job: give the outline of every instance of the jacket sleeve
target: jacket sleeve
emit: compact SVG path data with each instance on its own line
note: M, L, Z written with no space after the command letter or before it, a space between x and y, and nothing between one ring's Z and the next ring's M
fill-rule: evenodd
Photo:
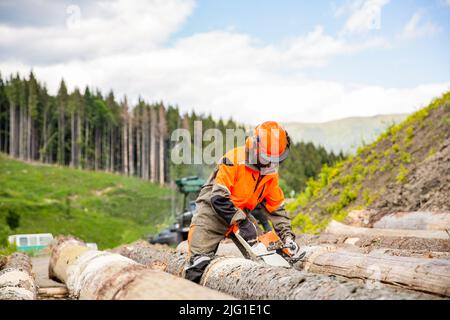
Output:
M265 198L264 206L268 212L268 218L272 223L276 233L280 236L280 237L284 242L289 236L295 241L295 235L292 230L291 225L291 221L285 209L285 200L283 192L278 184L278 178L272 182L270 187L269 192Z
M211 198L211 205L215 212L225 220L230 225L231 225L245 219L247 217L243 211L234 205L230 197L234 184L236 172L236 168L230 160L224 157L218 166L215 180L213 184Z

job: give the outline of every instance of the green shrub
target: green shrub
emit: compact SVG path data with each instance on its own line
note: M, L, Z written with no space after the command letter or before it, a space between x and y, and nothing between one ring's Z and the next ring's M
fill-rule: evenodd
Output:
M400 155L400 161L404 163L410 163L411 161L411 154L407 152L402 151Z
M329 221L329 219L324 219L318 223L314 223L310 216L306 215L302 213L300 213L293 219L292 223L293 227L302 233L315 234L317 234L323 231L326 227Z
M396 181L397 183L401 183L405 181L407 176L409 172L409 171L405 166L404 168L403 164L402 164L399 169L399 172L397 176L396 177Z
M392 150L396 153L398 153L400 150L400 148L398 144L394 144L392 147Z

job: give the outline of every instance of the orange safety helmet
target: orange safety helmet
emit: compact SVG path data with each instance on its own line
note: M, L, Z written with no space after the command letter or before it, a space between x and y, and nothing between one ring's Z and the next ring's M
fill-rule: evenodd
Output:
M253 136L247 138L246 143L246 147L250 152L251 156L254 156L253 160L260 159L267 163L271 163L276 164L280 163L286 159L289 153L290 143L290 138L286 130L277 123L278 122L270 121L261 124L256 127L253 132ZM259 155L259 159L255 157Z

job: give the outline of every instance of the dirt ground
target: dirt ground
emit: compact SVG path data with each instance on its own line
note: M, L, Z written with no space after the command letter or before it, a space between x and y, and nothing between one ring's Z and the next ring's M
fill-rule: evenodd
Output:
M47 255L41 255L31 258L32 264L32 270L35 276L36 283L39 289L38 299L44 300L51 299L69 299L66 295L51 296L41 293L47 289L60 288L67 288L64 284L57 282L53 280L48 278L49 258L51 258Z

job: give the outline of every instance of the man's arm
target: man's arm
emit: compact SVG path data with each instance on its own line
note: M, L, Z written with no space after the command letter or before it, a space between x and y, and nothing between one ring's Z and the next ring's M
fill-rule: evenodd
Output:
M215 212L225 220L230 225L231 225L247 218L243 211L235 206L231 200L231 190L233 186L235 178L235 169L233 164L228 158L224 157L218 166L217 173L212 189L211 200L211 205Z
M290 220L286 211L284 207L284 205L278 208L278 209L267 215L269 219L272 223L275 231L280 238L281 238L283 242L287 240L286 239L290 237L291 239L295 240L295 235L292 230L291 225L291 220Z
M264 207L268 212L268 218L272 223L274 227L275 231L284 242L289 238L295 241L295 235L292 230L291 225L291 221L285 209L285 200L283 192L278 184L278 178L271 182L269 192L265 199Z

